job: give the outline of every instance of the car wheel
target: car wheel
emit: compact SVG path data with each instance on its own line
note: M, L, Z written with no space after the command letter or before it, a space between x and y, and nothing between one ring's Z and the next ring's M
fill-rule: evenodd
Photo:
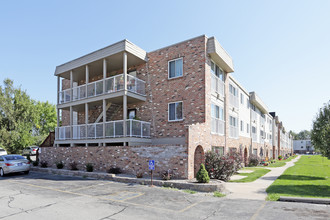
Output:
M24 171L24 174L29 174L29 171Z
M0 169L0 176L3 177L4 177L5 174L4 173L3 169L1 167Z

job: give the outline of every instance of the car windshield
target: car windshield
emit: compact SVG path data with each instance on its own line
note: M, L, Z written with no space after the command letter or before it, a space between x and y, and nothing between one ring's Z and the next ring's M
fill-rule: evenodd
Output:
M5 159L9 161L11 160L15 160L26 159L22 156L18 155L10 155L8 156L4 156Z

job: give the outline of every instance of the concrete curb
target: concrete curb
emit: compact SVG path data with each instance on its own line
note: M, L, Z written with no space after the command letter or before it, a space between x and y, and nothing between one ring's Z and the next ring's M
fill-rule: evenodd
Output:
M287 197L281 196L278 201L293 202L308 203L321 204L325 204L330 205L330 199L314 198L309 198L293 197Z
M97 179L109 180L117 182L126 183L134 183L142 185L150 185L152 180L144 178L138 178L118 176L112 174L97 172L74 171L62 169L45 168L35 167L31 167L31 171L47 173L57 175L73 176ZM212 192L216 191L223 192L225 191L225 183L221 181L217 180L211 180L210 183L205 184L190 182L184 182L184 180L170 180L166 181L162 180L153 180L153 185L163 187L161 186L182 189L187 189L195 191L204 192Z

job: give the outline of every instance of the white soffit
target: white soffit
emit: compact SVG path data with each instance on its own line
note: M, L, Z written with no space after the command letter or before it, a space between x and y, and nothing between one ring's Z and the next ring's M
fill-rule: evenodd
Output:
M129 41L125 39L121 41L106 47L93 52L63 64L56 67L55 74L53 75L58 75L60 74L71 70L93 62L116 54L121 53L125 51L129 53L130 53L143 61L147 62L147 52L142 49Z
M223 48L220 44L215 38L216 37L209 37L207 43L207 52L211 57L222 69L228 73L234 72L233 62L231 57L230 56Z
M256 106L256 107L260 109L260 110L263 114L267 114L268 112L268 108L263 102L257 95L255 92L250 92L250 102Z

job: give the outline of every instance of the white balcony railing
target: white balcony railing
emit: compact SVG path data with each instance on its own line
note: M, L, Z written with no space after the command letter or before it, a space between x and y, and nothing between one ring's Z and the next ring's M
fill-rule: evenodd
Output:
M261 117L260 118L260 127L265 127L265 118Z
M224 133L225 122L222 120L215 118L212 117L212 133L221 134L223 135Z
M72 128L73 134L72 138L75 139L81 139L86 137L86 125L73 125Z
M71 138L70 135L70 126L65 126L57 128L56 129L58 136L56 134L56 138L57 136L59 140L66 140Z
M254 110L251 110L251 118L252 122L253 122L257 123L258 115Z
M229 135L232 139L233 138L238 138L238 127L232 126L230 124L229 128L229 132L230 130Z
M256 133L252 133L252 140L253 142L257 142L257 134Z
M239 101L237 96L235 96L231 93L229 93L229 102L231 106L237 108L238 110L239 106Z
M124 137L123 120L119 120L117 121L113 121L102 123L98 123L78 125L72 125L72 139L76 140L87 139L109 138ZM127 125L127 137L150 138L150 123L142 121L130 119L126 121ZM66 140L71 139L70 130L71 126L66 126L64 127L60 127L56 128L56 138L59 140ZM105 136L103 136L103 123L105 127Z
M223 98L224 96L224 82L219 78L213 74L211 74L211 84L212 92L215 93L216 93L222 96Z
M112 93L120 91L124 89L124 74L118 75L92 82L87 84L72 88L72 92L73 94L71 98L71 89L67 89L59 92L59 103L61 104L86 98L97 96L104 94ZM127 87L128 91L141 95L145 96L145 81L141 80L136 77L129 75L127 75ZM105 80L105 89L103 89L103 84ZM85 90L87 85L87 91Z

